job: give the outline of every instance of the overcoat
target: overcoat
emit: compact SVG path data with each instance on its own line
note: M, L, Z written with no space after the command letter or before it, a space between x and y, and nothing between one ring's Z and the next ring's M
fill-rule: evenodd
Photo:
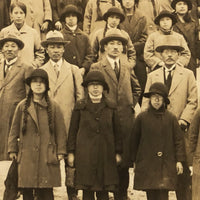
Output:
M131 148L132 158L135 163L135 169L134 188L138 190L159 189L171 190L175 190L177 181L176 161L177 162L185 161L185 155L183 135L176 118L173 114L168 111L164 109L158 111L150 107L148 110L138 115L135 121L131 139Z
M117 110L119 117L123 142L122 166L128 166L131 164L130 161L130 153L129 149L130 135L134 120L134 108L136 104L141 93L141 90L138 81L136 77L131 77L130 67L129 69L126 64L127 63L121 63L120 66L120 72L119 81L117 80L116 75L110 64L108 60L105 56L102 60L98 62L91 65L91 70L99 70L102 72L109 87L109 93L105 92L105 96L109 99L111 99L117 106Z
M48 73L49 79L49 83L50 89L49 94L51 98L59 104L61 109L63 113L66 129L67 134L68 132L71 117L72 111L74 107L76 99L77 100L79 100L84 98L84 90L82 86L81 87L82 79L83 81L82 76L78 67L69 63L64 60L63 59L63 63L61 67L60 73L58 77L57 76L55 72L54 67L49 60L42 68L43 69Z
M10 0L1 0L0 3L0 30L5 27L9 25L10 23L9 9L10 5Z
M54 101L50 100L51 104L51 114L53 130L51 134L48 121L47 103L44 97L40 102L36 103L35 104L31 98L30 106L27 108L28 114L26 128L26 132L22 134L22 129L24 116L25 100L22 100L18 105L15 112L9 137L8 144L8 152L17 152L18 172L18 187L27 188L43 188L56 187L61 186L61 179L59 162L57 158L58 154L66 155L66 134L63 116L58 105Z
M19 55L21 58L22 62L23 62L29 66L31 65L35 67L38 67L42 65L45 57L44 50L41 46L41 40L39 35L36 31L36 30L32 28L25 23L20 30L17 29L14 23L12 23L12 24L2 29L0 33L0 37L3 38L10 34L14 34L15 35L24 42L24 47L21 51Z
M77 103L73 112L72 117L70 128L67 148L68 152L72 152L75 153L75 160L76 176L75 183L77 186L95 186L96 180L103 179L103 186L106 187L113 185L117 185L118 181L117 164L116 165L115 155L122 152L122 146L119 123L116 112L115 105L106 100L103 99L101 103L95 108L96 104L93 104L90 99L78 102Z
M88 72L91 64L92 64L93 60L93 56L91 47L89 39L87 35L77 27L77 28L73 33L65 24L64 27L61 31L61 32L63 35L65 40L69 42L70 43L65 44L65 51L63 55L64 59L68 62L72 64L76 65L80 68L85 68L86 72Z
M193 163L190 164L193 165L193 169L192 184L192 191L193 197L192 195L192 200L200 200L200 164L199 166L200 160L200 139L199 135L200 131L200 109L198 109L195 114L190 126L189 133L189 144L190 150L193 156Z
M26 94L25 78L27 78L32 70L24 64L22 63L20 59L18 59L12 66L11 68L7 73L6 77L4 79L4 63L1 63L0 68L0 121L0 136L1 140L0 151L0 160L7 160L8 158L7 149L8 137L13 117L14 112L17 105L21 100L25 98Z

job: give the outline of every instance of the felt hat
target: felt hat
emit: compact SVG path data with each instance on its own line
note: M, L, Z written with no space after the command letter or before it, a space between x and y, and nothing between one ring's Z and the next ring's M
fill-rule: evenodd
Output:
M160 12L158 16L154 19L154 23L159 26L160 25L159 22L160 24L160 19L164 17L168 17L171 18L172 22L172 27L177 21L175 15L170 12L166 10L164 10Z
M175 7L178 2L181 1L185 2L188 6L188 10L191 10L192 8L192 4L190 0L174 0L171 2L171 6L175 11Z
M106 22L109 16L110 18L111 15L115 15L119 16L120 20L120 23L124 21L125 17L125 15L124 15L122 10L119 8L112 6L114 7L112 7L109 9L107 11L103 16L103 18Z

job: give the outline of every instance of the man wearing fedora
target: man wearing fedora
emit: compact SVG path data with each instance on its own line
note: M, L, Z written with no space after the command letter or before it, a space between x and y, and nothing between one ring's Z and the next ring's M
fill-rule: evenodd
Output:
M46 36L46 40L41 43L41 44L45 49L50 58L48 62L41 67L48 73L49 79L50 91L49 93L50 97L54 99L60 106L62 112L63 112L66 130L67 134L68 132L69 126L71 118L72 111L74 107L76 100L81 100L84 96L84 91L82 85L82 76L79 68L78 67L67 62L63 57L65 41L62 34L58 31L49 31ZM74 188L67 188L69 199L70 200L72 199L72 196L76 196L76 192Z
M129 183L129 174L128 170L130 166L131 167L129 146L130 134L134 120L134 108L137 102L140 95L141 91L138 81L131 70L126 62L120 62L120 56L127 44L127 39L122 35L120 29L106 31L106 35L100 42L103 50L105 50L105 56L98 62L91 65L91 70L100 70L104 75L106 81L110 89L109 93L105 93L106 97L113 100L116 103L120 121L121 133L123 140L123 146L122 161L118 168L119 180L119 187L118 191L114 192L114 196L115 200L127 200L127 191Z
M168 87L170 103L168 106L168 110L172 112L177 118L180 126L183 131L185 138L186 153L187 157L187 162L182 162L184 169L183 174L178 176L178 184L176 192L177 198L179 200L191 200L191 182L190 171L188 167L191 157L188 152L188 129L194 114L197 107L197 88L194 75L192 71L185 68L181 67L176 63L182 51L184 51L183 47L179 45L178 41L166 39L156 49L157 52L161 53L161 56L164 63L163 67L160 68L152 72L148 75L145 92L148 92L151 85L156 82L162 82ZM142 104L142 110L145 110L148 106L148 100L144 97Z

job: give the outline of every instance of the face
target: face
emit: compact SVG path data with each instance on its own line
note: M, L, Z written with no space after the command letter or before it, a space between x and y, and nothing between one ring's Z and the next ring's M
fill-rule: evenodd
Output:
M98 82L92 82L88 84L88 93L89 93L93 96L98 96L102 94L103 92L103 86Z
M19 49L18 45L14 42L10 41L7 42L6 41L2 48L2 52L6 60L10 61L11 60L17 57L18 57L18 53Z
M150 100L151 104L153 107L154 108L157 110L160 109L164 102L164 99L161 95L157 94L153 94L150 96Z
M106 54L110 57L114 59L120 56L123 51L123 46L121 41L115 40L111 40L113 41L109 41L106 46L105 44L104 47Z
M165 63L166 67L170 68L171 66L175 64L177 60L179 55L178 54L177 50L171 49L165 49L161 54L163 62Z
M45 90L46 92L46 87L44 79L43 79L40 77L36 77L32 79L31 82L30 86L33 92L33 94L39 94L37 95L41 94L44 94Z
M159 23L161 28L166 29L164 30L169 30L172 26L172 19L169 17L165 17L161 18Z
M50 44L48 45L46 50L49 56L54 62L58 62L62 57L64 52L64 45L62 44Z
M122 0L122 4L124 7L124 8L128 9L132 9L133 8L135 4L135 0Z
M25 14L23 10L19 7L15 7L12 12L11 15L11 17L12 19L15 24L23 24L25 20Z
M116 15L110 15L107 20L108 25L112 28L115 28L119 25L120 21L120 17Z
M77 14L71 13L67 15L66 15L65 19L65 23L69 26L71 27L77 25L78 21L78 19L76 15Z
M183 1L180 1L176 3L175 8L176 12L181 15L185 15L188 11L188 7L187 3Z

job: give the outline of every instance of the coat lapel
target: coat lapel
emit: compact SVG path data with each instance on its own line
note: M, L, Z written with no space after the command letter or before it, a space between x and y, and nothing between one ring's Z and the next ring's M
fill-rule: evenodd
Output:
M126 66L124 63L123 65L121 61L120 63L120 70L119 83L119 88L121 85L123 84L121 84L123 80L125 75L125 70Z
M38 120L36 112L33 101L31 100L30 106L29 106L27 110L29 113L31 117L35 123L39 131L39 127Z
M55 72L54 67L49 60L47 64L44 68L45 68L45 69L49 74L49 78L52 82L56 83L57 81L57 76Z
M1 90L4 80L4 65L2 61L0 68L0 90Z

